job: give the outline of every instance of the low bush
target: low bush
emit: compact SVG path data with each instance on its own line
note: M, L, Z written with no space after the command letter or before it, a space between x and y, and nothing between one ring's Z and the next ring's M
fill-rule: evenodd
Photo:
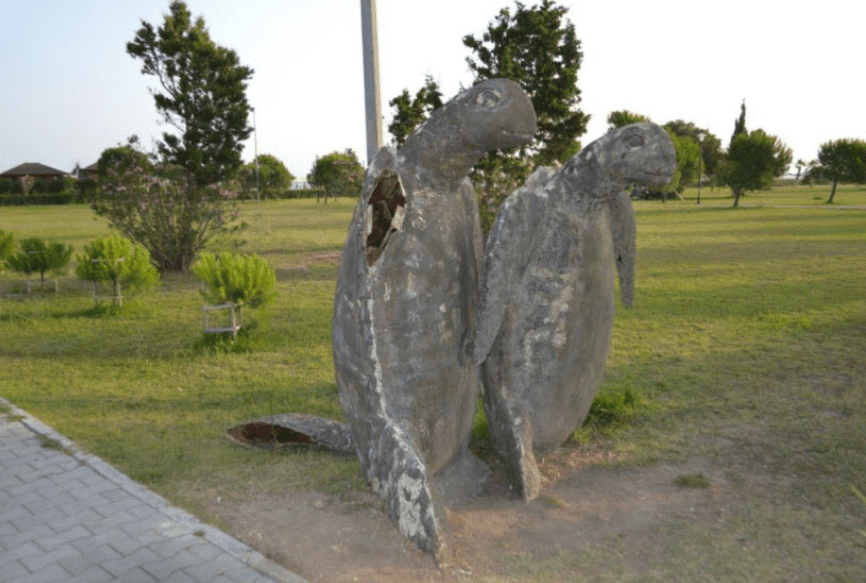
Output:
M148 251L139 245L134 245L130 241L115 234L110 236L97 238L84 247L84 255L77 257L78 265L75 273L80 279L99 283L111 283L114 301L122 307L122 287L134 291L139 291L151 286L159 280L159 273L152 264Z
M237 305L248 305L252 307L258 307L272 300L275 294L274 289L276 282L275 272L264 259L256 255L248 256L224 252L217 256L207 253L202 254L198 262L193 266L192 271L206 286L201 292L205 300L213 304L231 303Z
M37 237L21 240L19 246L21 251L7 258L6 262L14 271L28 275L32 273L40 273L40 287L44 288L45 275L47 271L58 274L69 264L73 250L72 246L57 242L49 242Z

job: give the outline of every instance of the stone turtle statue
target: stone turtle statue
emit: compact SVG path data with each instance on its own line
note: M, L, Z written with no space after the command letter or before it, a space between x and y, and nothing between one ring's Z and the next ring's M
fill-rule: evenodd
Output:
M538 496L541 484L533 450L550 450L560 445L586 417L598 387L609 348L614 308L614 266L618 269L622 302L630 308L633 298L635 249L635 219L631 202L624 190L629 183L664 184L670 181L677 163L672 141L664 130L653 123L640 123L614 130L588 146L557 170L541 168L503 202L488 238L475 338L473 360L484 365L484 405L494 446L505 459L511 487L528 501Z
M384 147L371 162L348 233L338 272L332 334L334 363L339 396L359 461L373 489L385 499L389 514L401 532L424 550L438 554L446 519L440 496L473 487L487 474L486 466L467 451L480 383L478 367L462 349L474 330L483 242L474 190L468 178L468 170L489 150L528 144L536 130L536 117L529 98L516 82L493 78L471 87L432 113L397 152ZM435 476L449 492L443 492L431 481Z

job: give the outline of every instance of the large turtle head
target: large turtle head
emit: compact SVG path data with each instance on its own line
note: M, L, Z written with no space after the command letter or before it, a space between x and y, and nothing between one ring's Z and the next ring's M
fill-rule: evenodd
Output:
M531 100L518 83L507 79L489 79L479 83L456 97L453 102L454 112L459 121L461 140L466 147L484 152L491 150L509 148L527 144L532 140L537 128L537 119Z
M671 138L664 129L650 122L642 122L613 130L592 143L566 162L558 173L559 179L566 182L569 190L604 198L616 193L630 183L661 185L669 183L676 169L676 155Z
M488 79L461 93L431 114L430 118L413 132L397 154L411 165L415 163L449 178L462 177L487 151L514 147L527 144L532 140L537 128L536 114L528 95L516 82L506 79Z
M626 126L612 131L593 144L598 146L595 150L599 167L604 178L617 183L626 184L635 182L644 184L661 185L670 182L676 169L676 154L671 138L663 128L651 122L644 122Z

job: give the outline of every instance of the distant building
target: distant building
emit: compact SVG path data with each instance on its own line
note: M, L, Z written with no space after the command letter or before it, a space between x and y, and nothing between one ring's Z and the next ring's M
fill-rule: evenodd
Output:
M93 180L97 180L98 176L98 161L88 166L78 169L78 178L83 179L88 178Z
M0 177L17 179L23 176L28 175L35 178L48 178L48 179L66 176L69 173L38 163L34 163L24 163L0 173Z

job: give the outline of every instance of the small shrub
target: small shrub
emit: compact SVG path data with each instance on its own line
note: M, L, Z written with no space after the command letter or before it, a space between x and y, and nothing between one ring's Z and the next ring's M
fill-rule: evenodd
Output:
M84 247L84 255L77 256L78 264L75 274L81 279L96 283L110 282L117 304L122 305L122 287L134 291L140 291L155 284L159 279L159 273L151 262L150 255L147 250L116 234L110 236L97 238Z
M575 431L573 435L574 439L584 442L589 441L599 433L603 433L607 430L622 426L632 422L637 416L640 410L648 405L640 391L631 387L624 387L599 392L595 397L587 417L582 426Z
M677 486L687 488L709 488L711 485L711 480L702 474L698 473L699 474L684 474L676 477L674 481Z
M27 275L38 272L40 276L40 285L44 287L45 274L50 271L55 274L60 274L70 261L73 250L73 246L55 242L47 242L40 238L28 238L19 242L20 251L6 260L8 265L15 271Z
M218 256L208 253L202 254L199 260L192 268L193 274L204 283L205 287L201 292L206 301L216 305L227 303L257 307L266 303L273 299L276 280L275 272L265 260L258 256L247 256L223 252Z
M7 259L11 256L14 251L14 238L11 233L7 234L0 229L0 271L4 265Z

